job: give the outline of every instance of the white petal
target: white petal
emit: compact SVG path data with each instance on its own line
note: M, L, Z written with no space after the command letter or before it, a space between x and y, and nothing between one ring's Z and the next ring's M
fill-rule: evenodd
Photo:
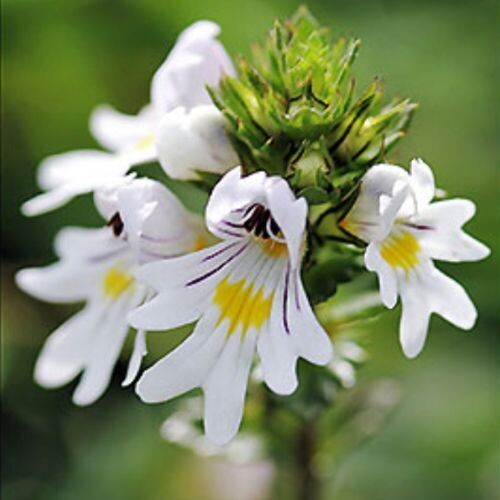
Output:
M151 109L145 108L137 115L129 115L118 112L110 106L106 105L100 105L92 112L90 120L90 127L91 131L94 136L104 148L117 152L132 147L145 140L152 132L155 119Z
M149 330L159 330L176 327L194 321L200 317L210 300L213 291L217 285L235 266L246 272L247 268L245 263L246 255L251 259L253 254L245 245L233 246L226 244L220 244L202 251L173 259L154 262L140 267L136 274L137 278L160 292L155 298L131 313L129 319L132 325Z
M389 198L383 209L381 206L382 230L375 241L380 241L388 236L393 229L396 218L401 215L402 210L406 211L404 205L407 203L411 204L411 200L410 196L411 192L408 184L401 181L397 181L394 186L394 192L393 197ZM381 198L381 205L385 198Z
M143 294L139 291L133 296L124 295L106 308L105 315L94 330L89 333L90 337L88 341L91 346L85 365L84 371L79 383L73 395L73 402L78 405L89 405L96 401L105 391L108 386L115 366L123 346L129 327L126 318L127 311L134 307L143 298Z
M156 138L156 144L160 163L167 174L172 178L185 180L198 178L196 170L217 173L224 173L239 163L238 157L230 143L226 133L226 122L224 117L214 105L201 105L193 108L188 113L182 108L178 108L164 116L161 121Z
M396 304L397 300L397 277L395 271L384 261L380 255L377 245L371 242L368 246L365 252L365 264L368 270L376 272L378 277L380 290L381 299L384 305L389 308L393 308Z
M429 287L432 287L432 302L431 306L433 311L440 315L448 321L461 329L469 330L473 327L477 318L477 312L474 305L461 285L438 270L434 268L434 272L429 277Z
M258 203L264 203L265 199L265 190L266 174L263 172L258 172L248 176L242 177L241 167L236 167L229 172L217 183L212 192L207 205L205 213L207 226L212 233L219 235L218 227L221 221L229 217L231 213L248 205L253 202Z
M305 198L296 199L286 180L276 177L272 177L267 180L266 185L266 192L268 204L271 214L277 223L284 235L287 242L291 264L293 269L298 269L302 255L301 248L304 238L307 213L308 208Z
M98 211L105 221L108 221L119 211L118 194L121 189L126 186L136 182L139 179L135 179L135 174L129 174L122 177L115 178L103 183L94 191L94 203Z
M217 268L234 255L241 255L240 250L244 245L238 242L230 243L224 242L199 251L178 257L150 263L142 266L136 271L136 278L158 291L167 290L176 291L183 288L189 282L208 273Z
M130 167L128 163L112 154L89 150L82 150L51 156L45 159L39 166L38 177L39 183L42 189L48 192L39 195L24 203L21 208L22 212L28 216L39 215L63 206L75 196L93 191L108 181L122 177Z
M18 286L27 293L41 300L52 302L75 302L87 299L95 293L96 289L100 290L103 273L119 260L128 262L129 256L125 243L113 237L109 228L97 229L68 227L61 230L55 238L55 253L60 257L60 261L45 267L24 269L17 273L16 280Z
M21 205L21 211L24 215L29 217L41 215L59 208L65 205L78 194L82 194L79 189L72 189L61 188L53 190L38 195L28 200Z
M122 383L123 387L130 385L135 379L140 369L143 357L147 354L146 336L146 332L143 330L138 330L136 334L134 342L134 346L129 362L126 376Z
M381 209L385 209L388 207L383 205L384 196L388 203L392 200L396 183L402 184L407 184L409 176L406 171L397 166L386 164L380 164L371 167L363 177L361 181L361 185L359 194L354 204L344 219L341 224L344 229L366 242L375 241L379 241L385 237L387 230L387 222L385 225L381 215ZM395 203L394 209L400 200L398 199ZM387 214L386 219L392 213L392 211Z
M427 333L430 315L435 312L456 326L463 329L473 328L477 315L475 307L463 288L456 282L448 277L438 270L429 262L423 262L416 273L412 273L406 277L404 273L400 273L399 284L402 306L402 315L400 327L400 338L403 349L406 355L411 358L417 356L423 347Z
M413 231L427 255L434 259L456 262L465 261L474 261L482 259L488 256L490 251L485 245L468 235L461 229L462 225L472 218L475 212L475 204L468 200L458 199L453 199L430 204L411 221L416 225Z
M144 402L151 403L166 401L202 385L208 372L214 364L225 343L226 337L226 331L220 327L216 329L215 325L218 317L218 312L210 309L197 324L192 334L179 346L143 373L136 386L136 392Z
M224 445L236 435L242 419L245 397L250 369L255 348L256 335L254 331L249 331L241 340L239 334L235 333L230 336L203 386L205 397L205 415L204 419L206 435L211 441L220 446Z
M98 271L94 270L90 272L85 268L69 265L63 262L59 262L45 267L23 269L16 274L16 284L25 292L40 300L58 303L69 303L82 301L88 298L95 288L96 279L99 277Z
M113 254L118 252L118 250L125 249L123 242L114 237L109 228L98 228L67 227L60 230L55 237L54 246L56 254L63 260L68 260L78 262L80 266L84 263L89 264L93 259L102 255Z
M417 202L418 210L420 211L428 205L434 197L435 193L435 188L434 177L431 169L422 159L414 159L411 163L411 176L410 180Z
M48 338L36 362L34 376L36 382L45 388L55 388L66 384L76 377L79 372L83 369L90 350L89 335L98 322L101 311L98 307L87 306L84 310L80 311L55 330Z
M128 316L128 320L131 325L136 328L142 328L148 330L163 330L175 328L196 321L203 313L208 304L212 289L199 287L182 290L178 293L166 292L162 292L145 304L131 312Z
M401 293L402 311L400 325L400 341L404 354L409 358L414 358L420 353L424 345L428 330L429 321L431 313L428 302L428 298L425 294L426 290L418 287L413 283L410 288L401 287Z
M290 288L289 313L291 334L296 345L300 356L314 364L325 365L331 361L333 354L332 343L326 332L319 323L310 305L301 281L298 276L295 282L292 276L289 286Z
M198 21L184 31L179 37L176 44L167 58L154 75L151 88L151 100L157 112L164 113L169 111L178 106L189 108L202 104L210 104L211 100L205 86L216 86L224 73L234 74L234 69L230 60L222 45L215 38L220 30L216 24L209 21Z
M46 157L39 166L38 175L38 179L40 187L45 190L54 189L61 186L75 182L80 182L83 188L90 191L89 186L98 186L102 180L121 176L125 174L129 166L114 154L91 150L79 150Z
M269 388L274 392L281 395L288 395L294 392L298 385L296 370L296 365L298 357L297 347L291 338L291 335L285 331L284 322L285 322L283 302L284 286L285 277L280 280L280 283L276 290L276 297L273 303L270 319L266 326L259 334L257 346L259 356L262 368L264 381Z

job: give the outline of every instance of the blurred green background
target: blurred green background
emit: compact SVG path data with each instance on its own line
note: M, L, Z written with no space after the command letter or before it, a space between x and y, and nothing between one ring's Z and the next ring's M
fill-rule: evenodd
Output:
M107 102L126 112L134 113L147 101L150 78L183 27L200 18L212 19L222 26L222 41L232 55L247 54L250 43L261 40L275 18L290 15L300 3L287 0L237 2L226 0L3 0L2 115L2 496L5 500L162 499L258 499L268 470L227 469L219 462L203 459L159 439L158 427L170 410L169 404L151 407L140 404L131 391L119 387L125 366L119 366L111 390L93 407L81 409L70 404L71 387L49 392L36 387L32 380L33 363L45 337L74 309L44 305L18 292L11 279L19 266L49 263L53 258L51 241L61 225L99 225L89 196L51 214L35 219L24 219L17 206L36 192L35 173L38 162L46 155L95 145L87 129L88 114L96 104ZM438 183L452 195L474 198L479 210L467 230L492 247L494 256L481 263L439 266L466 285L481 314L476 328L467 334L434 317L426 349L416 361L405 360L397 344L397 309L371 325L369 350L372 359L361 372L362 382L381 377L398 379L402 384L403 402L379 434L326 467L324 498L344 500L442 499L471 500L500 498L499 416L498 267L498 116L497 13L493 1L312 0L307 4L319 20L339 34L360 36L364 42L355 69L360 87L376 74L382 78L388 95L401 94L421 103L410 133L390 158L404 165L419 155L434 168ZM251 494L244 497L244 483Z

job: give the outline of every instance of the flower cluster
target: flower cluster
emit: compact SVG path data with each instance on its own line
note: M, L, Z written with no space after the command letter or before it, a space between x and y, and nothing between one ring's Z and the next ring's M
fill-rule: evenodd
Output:
M146 332L194 324L191 335L142 373L134 388L143 402L165 402L199 387L204 393L204 432L212 442L222 445L234 438L241 424L250 371L256 357L262 380L271 392L287 396L298 388L297 363L300 357L336 376L346 388L355 384L354 363L364 358L364 351L351 341L342 341L334 356L330 329L314 306L333 295L337 284L356 278L356 259L363 252L365 267L378 275L381 303L392 309L400 296L402 305L400 337L404 354L413 358L423 349L431 314L435 312L462 329L472 328L477 311L463 288L436 268L432 260L469 261L485 258L489 249L463 232L462 227L474 214L474 203L460 198L433 202L436 192L432 170L421 160L413 160L410 173L398 166L379 163L392 143L400 138L415 105L405 100L380 107L381 93L371 87L351 106L353 88L347 76L357 50L357 42L332 41L302 10L293 20L276 26L268 44L267 58L261 55L253 65L243 60L238 73L218 39L219 27L210 21L198 21L183 32L152 80L150 102L135 116L126 116L104 105L92 112L90 130L107 151L76 151L49 157L39 167L39 184L44 192L22 205L25 215L37 215L61 206L79 194L92 193L104 227L95 229L65 228L56 236L55 247L59 261L44 268L21 269L16 283L30 295L49 302L85 302L83 309L56 329L47 339L35 367L35 380L44 387L61 387L81 375L72 400L79 405L93 404L106 390L130 329L136 334L124 385L132 384L138 376L146 349ZM190 212L162 183L130 171L132 167L158 160L168 177L191 182L210 191L204 217ZM321 268L321 289L306 277Z

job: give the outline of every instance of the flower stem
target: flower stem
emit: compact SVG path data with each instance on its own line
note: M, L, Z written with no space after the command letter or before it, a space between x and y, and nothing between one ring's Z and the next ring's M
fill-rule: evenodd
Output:
M310 420L304 420L298 432L296 444L296 458L297 500L318 500L320 497L320 483L313 471L312 463L314 458L316 445L316 430L314 422Z

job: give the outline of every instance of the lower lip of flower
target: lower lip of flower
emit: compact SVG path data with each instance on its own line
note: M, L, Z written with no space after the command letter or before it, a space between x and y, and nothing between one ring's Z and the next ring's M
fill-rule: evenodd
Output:
M227 319L229 322L227 335L230 336L241 326L243 335L252 327L258 331L270 316L273 299L273 292L266 298L262 287L254 291L254 284L244 279L232 283L226 278L216 286L213 302L220 309L220 315L217 324L217 326Z

